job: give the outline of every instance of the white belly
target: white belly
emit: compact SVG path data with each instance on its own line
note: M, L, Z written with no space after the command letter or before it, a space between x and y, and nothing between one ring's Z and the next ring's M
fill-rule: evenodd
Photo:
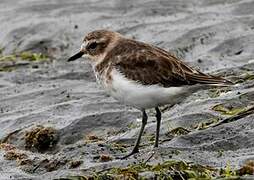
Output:
M141 84L131 80L129 80L126 78L116 70L111 71L112 81L110 84L104 84L105 89L107 90L110 95L122 103L133 106L139 109L144 109L151 108L166 104L173 104L177 103L181 98L182 100L181 93L186 92L185 89L187 88L179 87L173 87L167 88L161 87L157 85L149 85L151 86L143 85Z

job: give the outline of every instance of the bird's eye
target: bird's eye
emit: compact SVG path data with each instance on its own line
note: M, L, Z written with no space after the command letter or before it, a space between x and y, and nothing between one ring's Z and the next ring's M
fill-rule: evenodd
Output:
M88 47L88 49L92 49L92 50L96 49L96 48L98 44L95 42L91 43Z

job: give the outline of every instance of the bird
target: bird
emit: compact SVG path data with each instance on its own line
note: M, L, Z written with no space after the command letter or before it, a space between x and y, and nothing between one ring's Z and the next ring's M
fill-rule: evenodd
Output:
M127 158L139 152L139 146L143 132L147 123L148 116L146 112L147 109L155 109L156 115L156 130L154 148L157 148L159 144L159 137L161 121L161 115L160 106L167 105L171 106L180 103L190 95L198 90L210 88L214 86L229 86L234 83L224 78L211 75L202 72L189 66L181 59L176 56L172 53L154 45L128 38L117 32L103 29L89 32L82 41L80 50L68 59L68 61L73 61L82 57L88 60L93 68L96 80L105 90L111 96L121 103L135 108L141 111L142 115L142 122L139 133L132 151L125 155L122 159Z

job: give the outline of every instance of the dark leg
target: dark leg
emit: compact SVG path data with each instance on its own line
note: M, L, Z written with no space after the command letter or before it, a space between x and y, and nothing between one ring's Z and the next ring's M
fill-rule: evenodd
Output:
M121 158L122 159L128 158L129 157L134 154L139 152L139 146L141 138L142 135L146 124L147 124L147 120L148 118L146 113L144 109L142 112L142 123L140 131L134 147L132 151L127 155Z
M158 107L155 108L156 112L156 121L157 119L156 134L154 148L157 148L159 143L159 134L160 130L161 118L161 113ZM155 155L156 151L157 150L153 150L151 153L151 154L145 162L146 163Z
M158 107L155 108L156 112L156 117L157 123L156 130L156 134L154 147L158 147L159 139L160 126L161 122L161 113Z

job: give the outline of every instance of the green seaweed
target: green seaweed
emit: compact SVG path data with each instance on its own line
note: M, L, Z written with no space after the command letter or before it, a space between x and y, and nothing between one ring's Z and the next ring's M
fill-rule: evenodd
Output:
M31 62L36 62L47 61L48 59L49 58L45 55L41 53L33 53L29 51L24 51L24 52L12 54L6 55L2 55L0 52L0 62L6 62L8 63L6 66L6 63L0 64L0 72L10 72L18 68L18 63L15 63L19 61L19 60L23 60ZM10 63L11 61L11 65L9 65L9 61ZM29 62L28 64L30 64Z
M229 163L227 163L226 167L219 169L192 163L193 162L189 162L174 160L169 160L162 163L152 165L144 163L132 164L122 168L116 167L98 172L93 172L95 173L85 176L70 176L66 178L61 178L67 180L79 180L96 179L100 180L105 179L147 179L141 174L144 172L150 172L151 177L148 179L168 179L172 180L177 179L182 180L189 179L193 180L200 179L206 180L215 179L238 179L242 176L249 174L253 174L254 162L246 162L241 168L236 170L231 167Z
M11 67L7 66L9 67L0 67L0 72L10 72L16 69L15 67Z
M48 59L49 58L45 55L41 53L34 53L27 51L23 51L25 52L21 52L19 55L19 58L20 56L22 60L33 61L40 61Z
M0 53L0 61L17 61L19 58L23 60L30 61L41 61L48 60L48 57L45 55L41 53L35 53L28 51L23 51L23 52L11 54L3 56Z
M218 149L218 155L217 156L218 158L223 156L224 152L223 148L222 150L221 148L219 151Z
M194 129L199 130L207 129L209 127L213 124L218 123L219 119L217 118L213 118L208 121L204 122L200 122L198 125L194 126Z
M246 108L244 107L226 107L222 104L219 104L215 105L213 108L212 106L212 110L217 111L215 112L219 112L223 115L236 115L246 110Z
M118 178L136 179L140 178L140 173L145 172L151 172L153 173L155 177L159 177L159 179L165 179L163 178L172 179L188 179L192 178L196 179L199 178L203 178L210 179L208 178L214 176L216 171L209 167L202 166L200 165L196 165L192 163L188 163L183 161L169 160L171 161L167 161L155 165L151 165L143 163L136 164L134 165L130 165L125 168L114 168L109 171L110 172L105 173Z
M244 78L244 80L254 80L254 74L247 74Z
M151 142L155 141L155 135L153 134L149 134L144 136L148 141L153 141Z
M223 93L225 93L231 90L228 88L213 88L215 89L210 89L208 92L208 94L210 98L214 98L218 97Z
M227 162L225 169L221 169L220 172L221 176L223 177L230 178L228 177L234 178L232 177L237 177L237 171L233 169L231 168L233 167L231 167L229 162Z
M139 127L137 123L132 122L126 126L130 129L134 129L138 127Z
M242 83L246 81L254 80L254 75L251 71L251 73L247 72L247 73L242 74L239 80L235 82L238 83Z
M0 61L15 61L17 57L16 55L4 55L6 56L1 56L0 59Z

